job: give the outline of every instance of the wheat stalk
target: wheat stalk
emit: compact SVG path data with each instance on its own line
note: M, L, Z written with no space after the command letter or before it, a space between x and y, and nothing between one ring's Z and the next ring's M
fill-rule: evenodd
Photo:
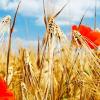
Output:
M15 24L17 15L18 10L21 2L20 1L16 10L16 12L14 18L13 23L10 29L9 39L8 46L7 59L7 70L6 81L7 83L8 78L8 74L9 62L9 58L11 46L11 42L12 34Z

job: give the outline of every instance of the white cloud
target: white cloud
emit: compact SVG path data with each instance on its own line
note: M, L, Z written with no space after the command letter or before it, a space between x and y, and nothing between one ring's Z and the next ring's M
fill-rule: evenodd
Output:
M16 37L12 38L12 48L19 48L23 47L26 48L30 45L34 44L34 41L32 40L26 40L19 37L14 38ZM16 44L16 45L15 46L15 44Z
M8 5L9 1L8 3L9 0L0 0L0 7L1 9L5 9Z
M74 23L75 22L80 21L80 19L86 11L88 8L88 10L85 17L88 17L89 18L94 16L94 10L95 0L70 0L70 3L64 10L60 15L59 19L64 20L65 19L69 21L70 23ZM97 0L97 8L100 9L100 0ZM61 2L63 1L61 0L61 1L59 0ZM65 1L67 0L62 0L64 1Z
M29 49L33 48L35 51L36 52L37 52L38 40L26 40L22 38L18 37L13 37L12 40L12 50L16 52L17 50L17 53L19 49L22 48L27 48L25 49L31 48ZM40 39L40 43L41 45L41 41Z
M40 8L40 6L38 6L38 0L29 0L31 1L27 0L22 0L20 7L20 13L21 13L27 16L32 16L37 13L38 13L38 11ZM19 0L16 1L10 2L9 3L9 4L7 8L7 10L9 10L16 9L16 8L18 4L18 2Z
M94 6L95 0L69 0L70 1L70 2L62 12L59 16L57 21L58 21L59 24L66 24L68 25L77 21L80 21L80 19L88 7L89 7L88 11L86 15L86 17L90 17L89 18L94 16ZM43 23L42 18L43 20L42 16L43 18L43 13L42 0L22 0L21 6L20 9L20 13L24 15L25 16L33 16L38 18L39 19L35 22L39 23ZM53 0L47 1L49 0L45 0L46 2L46 8L48 13L51 13L53 11L55 14L68 0ZM7 0L0 0L1 9L8 10L15 10L18 4L18 1L20 0L11 0L13 1ZM100 9L100 0L97 0L97 9ZM52 3L50 3L50 1L52 1L54 2Z

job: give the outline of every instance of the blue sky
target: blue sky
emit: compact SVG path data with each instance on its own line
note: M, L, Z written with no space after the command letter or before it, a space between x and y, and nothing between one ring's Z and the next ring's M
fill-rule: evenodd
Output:
M18 38L29 41L36 41L39 33L41 40L45 31L45 27L43 21L43 13L42 0L22 0L21 6L19 10L15 27L15 30L13 34L13 38ZM68 34L70 32L71 26L71 25L79 23L80 19L84 13L87 8L89 7L88 12L87 12L84 20L83 23L88 25L92 27L93 27L94 21L94 1L96 0L68 0L70 1L68 5L57 18L56 21L61 27L65 34ZM0 0L0 18L5 17L3 16L9 15L13 18L15 11L16 8L19 1L20 0ZM49 12L53 10L54 12L52 13L55 13L64 5L67 0L53 0L53 1L48 3L48 0L45 0L46 8L47 9L46 12L48 16L48 12ZM97 0L97 25L99 29L100 27L100 12L99 14L100 6L100 0ZM56 2L54 2L54 1L58 1ZM52 7L53 9L50 8Z

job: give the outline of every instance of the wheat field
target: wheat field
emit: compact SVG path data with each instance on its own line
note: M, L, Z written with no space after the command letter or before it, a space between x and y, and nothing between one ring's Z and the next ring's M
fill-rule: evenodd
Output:
M37 52L35 48L26 48L20 47L18 50L18 54L14 53L12 49L11 48L11 36L10 34L9 38L7 50L2 50L2 45L0 48L0 71L4 71L6 74L6 81L8 85L8 88L14 93L16 100L100 100L100 50L98 49L91 49L88 45L86 39L77 31L72 31L72 29L70 34L74 34L74 35L71 40L66 36L64 34L60 28L56 23L55 21L56 15L57 17L60 12L59 12L54 16L48 16L46 20L45 12L45 8L44 11L44 20L46 27L46 31L41 45L40 40L39 38L38 41ZM10 32L12 34L19 6L18 4L18 6ZM52 32L52 27L54 27L54 29ZM51 27L48 27L50 23Z

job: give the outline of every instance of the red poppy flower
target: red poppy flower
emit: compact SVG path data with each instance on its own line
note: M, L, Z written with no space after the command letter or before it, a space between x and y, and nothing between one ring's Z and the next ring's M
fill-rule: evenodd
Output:
M15 100L14 95L10 90L8 90L6 82L4 80L0 79L0 100Z
M90 43L93 42L96 46L100 46L100 32L92 30L90 27L84 25L80 25L80 27L79 27L75 25L72 26L72 30L74 30L79 31L81 35L85 37L89 40L92 42L89 42L88 40L87 43L90 47L91 48L93 49L94 47L95 49L94 45L93 45Z
M89 27L84 25L80 25L80 27L79 27L75 25L73 25L72 28L72 30L76 30L80 32L82 34L80 35L87 36L87 34L91 32L93 30Z
M99 38L95 40L94 43L98 46L100 46L100 38Z

